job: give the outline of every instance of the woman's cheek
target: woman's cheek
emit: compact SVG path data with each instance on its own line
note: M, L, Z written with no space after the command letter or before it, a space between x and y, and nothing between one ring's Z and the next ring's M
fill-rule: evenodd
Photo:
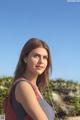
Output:
M46 59L44 62L44 63L47 67L48 62Z
M39 59L32 58L32 62L33 64L37 64L38 60Z

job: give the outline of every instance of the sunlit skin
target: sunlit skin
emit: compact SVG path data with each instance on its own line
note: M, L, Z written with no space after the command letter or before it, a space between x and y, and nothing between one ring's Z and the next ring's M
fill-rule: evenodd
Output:
M27 64L26 69L24 76L26 76L27 80L30 80L32 82L34 82L32 83L36 85L36 81L39 74L40 76L45 70L47 66L48 62L48 54L46 49L44 48L35 48L37 49L33 49L29 54L29 55L24 58L25 63Z

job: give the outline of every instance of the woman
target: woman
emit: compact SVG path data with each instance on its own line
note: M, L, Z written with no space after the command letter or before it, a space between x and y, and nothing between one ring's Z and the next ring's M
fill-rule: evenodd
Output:
M12 87L12 98L11 96L12 104L13 108L16 114L17 118L16 120L54 120L54 112L51 107L44 99L41 93L41 90L47 85L48 85L49 70L51 69L51 61L50 52L48 47L46 43L43 41L39 39L35 38L31 38L24 46L21 52L20 56L19 61L16 68L15 73L14 79Z

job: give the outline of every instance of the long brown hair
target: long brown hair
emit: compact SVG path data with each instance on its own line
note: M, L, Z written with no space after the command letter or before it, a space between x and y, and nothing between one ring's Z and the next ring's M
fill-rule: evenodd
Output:
M44 41L37 38L32 38L28 40L23 47L20 55L18 63L16 67L16 69L14 75L14 81L19 78L24 76L24 75L26 68L26 63L24 61L24 57L28 55L32 50L37 48L40 47L45 48L47 50L48 54L48 64L45 70L42 74L38 76L37 82L37 86L38 86L40 90L47 86L48 85L49 75L49 74L52 70L51 58L50 51L48 46Z

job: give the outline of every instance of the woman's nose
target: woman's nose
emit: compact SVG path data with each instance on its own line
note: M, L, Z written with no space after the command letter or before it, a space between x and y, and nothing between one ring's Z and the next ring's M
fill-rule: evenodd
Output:
M43 57L40 57L39 62L39 63L43 63Z

